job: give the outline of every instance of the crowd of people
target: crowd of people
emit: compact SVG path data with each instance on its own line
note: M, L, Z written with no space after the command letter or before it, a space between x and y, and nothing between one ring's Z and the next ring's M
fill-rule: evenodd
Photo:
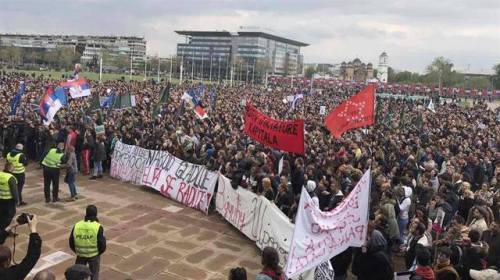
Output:
M93 93L105 98L112 90L118 94L133 93L137 102L135 107L117 110L109 109L93 110L90 98L69 99L69 105L59 111L54 122L47 126L42 125L36 109L47 85L56 84L57 80L50 77L5 73L0 78L0 101L9 105L21 79L26 83L26 92L14 117L7 106L0 107L0 147L5 157L20 147L28 160L42 164L49 151L58 145L67 166L65 180L69 187L72 200L77 198L76 175L98 180L109 167L113 148L117 141L150 149L165 150L179 158L217 170L230 179L234 188L246 188L273 201L293 223L302 187L318 199L320 210L327 211L334 209L351 190L367 169L371 168L372 178L369 231L366 248L351 248L331 259L336 279L345 279L350 273L361 279L392 279L394 271L411 271L411 279L477 279L475 275L499 270L500 266L500 130L499 111L490 110L484 100L475 100L472 107L461 107L459 100L435 98L435 112L426 109L428 100L411 98L377 98L376 125L348 132L339 139L333 138L324 125L319 106L326 106L326 113L362 88L360 84L325 84L312 88L277 83L267 86L247 85L233 86L225 85L201 86L196 82L174 85L153 81L135 82L113 81L90 83ZM305 119L305 155L297 155L271 149L252 140L243 131L245 102L249 102L274 119ZM197 91L209 118L200 120L180 98L188 89ZM283 279L283 272L277 262L266 266L259 279ZM305 95L293 110L285 97L301 92ZM57 182L52 181L53 195L45 192L47 204L58 200ZM246 279L243 267L231 270L230 279ZM270 248L264 251L267 262L273 262L276 252ZM168 99L159 107L162 89L169 87ZM96 134L95 128L104 124L105 134ZM284 157L282 173L278 173L278 161ZM16 204L31 203L21 198L22 187Z

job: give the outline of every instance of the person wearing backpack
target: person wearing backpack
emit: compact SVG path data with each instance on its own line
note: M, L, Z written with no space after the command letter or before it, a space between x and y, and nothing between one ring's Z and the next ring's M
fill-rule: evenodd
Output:
M399 210L397 215L398 219L398 226L400 237L400 239L403 243L404 239L404 233L407 227L409 219L409 213L410 207L412 203L411 198L412 194L412 190L410 187L404 186L403 186L403 190L404 194L402 200L397 202L397 207Z

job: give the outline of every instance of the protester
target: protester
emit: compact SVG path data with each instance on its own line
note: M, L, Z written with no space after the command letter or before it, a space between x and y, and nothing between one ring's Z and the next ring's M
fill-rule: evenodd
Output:
M428 249L422 246L416 249L416 267L415 274L409 279L414 280L434 280L435 278L434 272L431 265L432 263L432 258L431 254Z
M77 161L74 147L73 146L69 146L66 151L66 156L67 160L66 165L67 166L66 171L65 181L68 185L70 193L70 200L74 200L73 201L77 199L77 192L75 183L76 181L76 177L78 169L77 165Z
M450 259L452 252L448 247L443 247L438 251L437 256L437 263L434 269L436 278L436 280L459 280L460 278L458 273L455 269L451 264Z
M42 241L37 231L37 225L38 221L36 216L34 214L32 218L26 217L28 225L30 231L28 247L26 255L20 263L16 265L11 265L12 258L11 249L5 246L0 245L0 279L4 279L21 280L25 278L33 268L36 264L41 255L41 251Z
M256 276L256 280L284 280L285 278L284 272L279 264L279 255L275 248L269 247L265 247L262 252L262 262L263 268L261 272Z
M28 164L27 157L23 153L23 144L18 143L12 151L7 154L6 159L12 166L12 173L17 181L17 185L19 201L18 206L23 206L27 204L22 197L22 193L23 187L25 183L25 168Z
M207 95L200 92L201 84L188 82L172 87L166 102L161 103L159 93L163 85L146 82L109 81L90 84L96 97L106 97L111 87L119 97L133 91L137 105L132 108L101 108L94 108L90 98L70 99L67 107L62 108L49 126L41 125L39 116L29 108L41 97L47 78L26 77L27 90L16 116L10 118L4 110L0 115L0 133L5 155L19 142L26 146L26 156L31 159L43 157L59 141L75 147L77 170L86 175L96 179L103 174L101 163L106 167L117 141L149 149L166 151L182 160L202 165L229 178L234 188L243 187L271 200L293 223L297 210L301 191L305 187L323 211L331 211L347 197L363 173L370 168L372 177L370 212L374 217L374 226L386 242L385 246L395 251L403 251L409 262L418 265L417 246L450 246L453 264L461 265L460 257L455 260L455 252L469 248L469 230L478 230L481 239L491 246L486 258L488 266L498 264L498 250L491 252L498 237L495 230L500 213L500 155L498 148L500 131L499 110L491 110L482 99L467 108L460 106L461 100L451 101L452 95L441 94L446 100L436 100L437 93L405 86L378 84L377 91L392 94L388 96L377 95L375 125L349 131L336 140L325 127L319 108L325 105L327 112L363 88L365 84L315 81L313 91L308 84L299 82L293 87L277 78L264 87L256 85L229 86L225 84L206 86ZM244 132L242 100L248 100L263 113L275 119L304 119L305 153L300 155L276 150L250 139ZM371 268L365 263L372 259L383 264L388 250L356 252L353 268ZM0 98L7 102L17 87L21 74L9 73L1 77ZM189 90L195 91L209 118L199 119L180 97ZM294 93L306 93L294 109L281 100ZM350 263L350 254L344 258L333 258L340 277L346 263ZM96 136L95 127L102 122L105 127L104 135ZM435 111L426 109L429 97L435 100ZM449 266L441 260L435 273L438 280L441 269ZM278 173L279 159L283 159L282 170ZM462 99L466 93L454 92ZM375 268L390 271L385 265ZM159 114L151 114L156 106ZM76 170L68 165L68 172Z
M104 228L101 226L97 217L97 207L93 205L88 205L86 209L85 219L77 223L76 223L71 232L69 239L69 244L72 251L75 252L77 256L75 264L88 265L92 274L91 279L94 280L99 280L100 260L100 256L106 251L106 240L104 236Z

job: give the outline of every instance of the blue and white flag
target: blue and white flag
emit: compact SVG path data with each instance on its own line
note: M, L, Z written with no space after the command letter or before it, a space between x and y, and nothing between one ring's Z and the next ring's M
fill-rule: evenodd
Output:
M302 94L297 94L293 96L292 104L292 108L294 111L297 105L299 100L303 98L305 96Z
M108 108L113 105L113 104L115 97L115 91L110 89L108 89L107 92L109 94L111 94L105 98L101 105L102 108Z
M11 115L16 115L17 109L21 101L21 99L25 92L25 82L23 81L21 81L17 92L13 99L12 98L11 109Z

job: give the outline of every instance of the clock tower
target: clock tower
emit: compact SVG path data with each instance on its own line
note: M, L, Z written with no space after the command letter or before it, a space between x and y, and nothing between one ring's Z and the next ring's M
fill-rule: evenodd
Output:
M379 63L377 71L377 77L379 81L383 83L387 83L388 79L388 56L385 51L379 57Z

